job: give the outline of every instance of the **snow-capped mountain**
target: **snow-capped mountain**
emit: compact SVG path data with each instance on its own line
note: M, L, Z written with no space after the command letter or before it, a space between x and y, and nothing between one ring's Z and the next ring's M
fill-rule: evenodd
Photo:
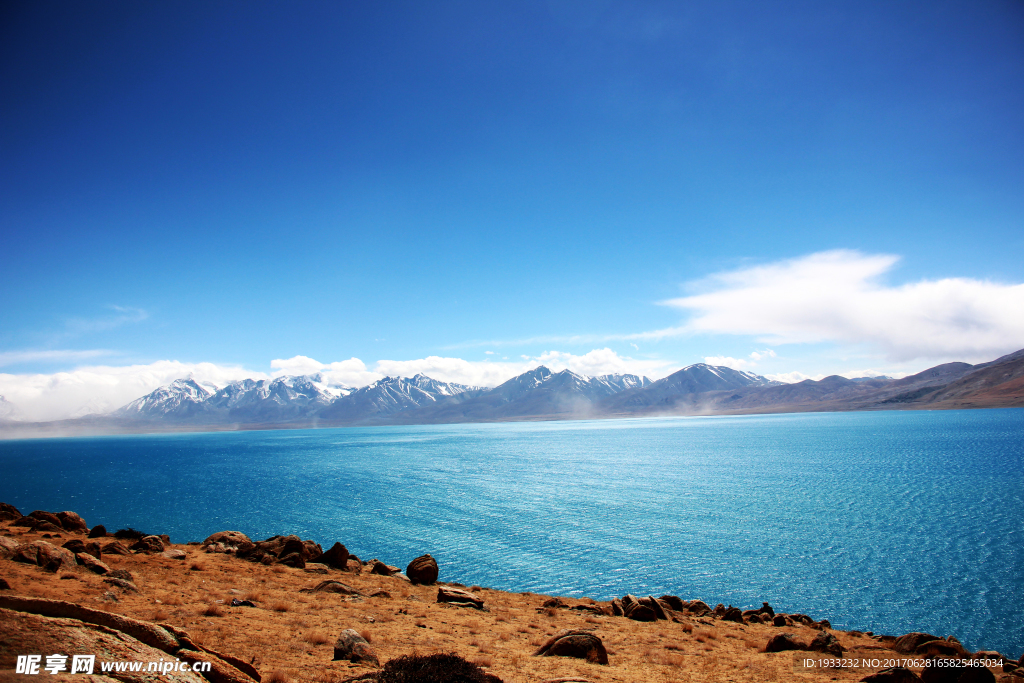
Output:
M578 417L594 414L596 401L633 387L642 387L651 384L650 380L632 375L607 375L599 377L587 377L565 370L554 374L546 367L540 366L513 378L493 389L478 392L476 396L467 396L461 401L451 401L409 411L396 416L398 420L414 422L451 422L549 416Z
M289 421L315 418L319 411L331 404L336 397L325 390L320 375L308 376L285 376L270 380L256 380L248 379L232 382L217 391L204 402L204 412L208 417L230 422L256 423Z
M460 384L442 382L419 374L411 378L387 377L336 399L330 406L321 411L320 417L329 422L349 422L387 416L400 412L449 400L455 400L479 393L480 389Z
M212 395L210 391L191 378L174 380L171 384L161 387L146 395L133 401L114 412L115 416L129 418L158 419L166 418L187 419L200 415L203 411L204 402Z
M709 392L734 391L754 388L778 386L784 384L759 375L722 366L714 366L703 363L698 363L686 367L662 379L641 388L623 391L603 403L604 407L612 413L628 412L641 408L653 406L674 406L680 403L692 403L696 397Z

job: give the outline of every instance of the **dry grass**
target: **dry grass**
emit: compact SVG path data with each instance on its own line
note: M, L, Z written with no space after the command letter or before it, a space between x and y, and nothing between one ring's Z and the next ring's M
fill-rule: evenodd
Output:
M210 603L203 608L200 612L201 616L212 617L220 617L224 616L224 611L221 605L214 603Z
M270 609L276 612L282 613L287 612L292 608L292 605L288 602L282 600L278 600L271 603Z
M315 646L325 645L332 642L332 638L328 635L326 633L317 631L318 632L310 632L305 635L303 639L308 643Z

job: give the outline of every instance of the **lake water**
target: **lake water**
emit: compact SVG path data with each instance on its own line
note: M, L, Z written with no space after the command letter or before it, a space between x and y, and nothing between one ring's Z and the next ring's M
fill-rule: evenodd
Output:
M624 594L674 594L749 608L768 600L777 611L796 611L831 620L835 627L898 634L914 630L956 635L970 649L996 649L1017 658L1024 645L1024 409L960 411L912 411L332 429L34 440L0 442L0 499L22 509L76 510L91 524L169 534L175 542L198 540L222 529L237 529L256 539L292 532L328 546L338 539L360 557L400 565L427 551L438 559L442 579L503 589L606 599Z

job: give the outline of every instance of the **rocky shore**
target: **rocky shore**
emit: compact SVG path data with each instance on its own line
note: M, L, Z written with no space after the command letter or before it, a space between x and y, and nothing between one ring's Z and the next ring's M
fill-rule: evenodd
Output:
M828 619L776 612L768 603L746 609L673 596L626 595L608 602L492 590L448 581L432 555L422 554L401 566L354 557L340 540L325 549L315 541L284 534L256 542L238 531L216 531L204 540L175 545L167 535L91 527L76 513L35 511L25 515L11 505L0 503L0 681L36 679L14 671L19 654L96 654L101 661L179 661L208 671L93 673L93 680L243 683L447 681L580 683L603 681L895 681L1024 683L1024 663L997 652L968 652L955 637L912 632L898 636L832 629ZM81 679L81 675L61 670L46 679Z

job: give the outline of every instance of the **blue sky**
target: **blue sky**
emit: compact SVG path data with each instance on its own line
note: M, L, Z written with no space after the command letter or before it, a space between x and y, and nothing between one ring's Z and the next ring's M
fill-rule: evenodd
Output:
M1024 346L1024 8L1019 2L779 2L635 3L554 1L513 3L12 2L0 9L0 270L0 392L19 405L54 403L49 418L96 397L101 408L176 374L203 373L211 380L325 369L349 385L390 372L426 371L445 379L491 383L537 361L593 373L629 370L656 376L707 359L778 377L916 371L947 360L986 360ZM73 398L59 399L46 387L79 386ZM120 384L114 395L95 387Z

